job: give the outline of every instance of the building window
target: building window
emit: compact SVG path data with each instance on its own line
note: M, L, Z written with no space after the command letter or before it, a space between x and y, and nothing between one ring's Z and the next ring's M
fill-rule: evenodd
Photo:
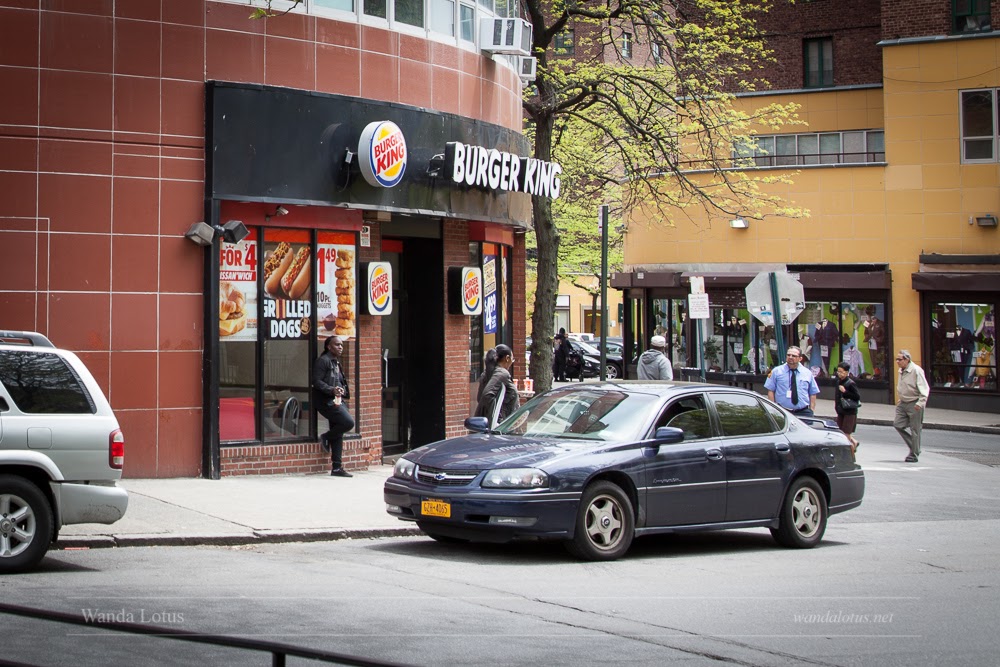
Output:
M395 0L395 8L394 17L395 21L401 23L417 27L424 27L424 0Z
M354 5L353 0L314 0L313 4L317 7L333 9L349 12L354 12Z
M809 88L833 86L833 59L832 38L827 37L818 39L806 39L803 43L804 73L804 87Z
M554 50L556 55L565 55L570 56L575 55L575 31L572 29L568 29L555 35L554 40Z
M885 162L884 130L856 130L852 131L779 135L763 135L755 137L755 144L737 143L733 150L733 165L742 168L755 167L792 166L829 164L860 164Z
M961 116L962 162L991 162L996 160L996 152L995 148L997 131L995 122L996 90L973 90L961 92Z
M383 19L387 19L387 0L363 0L363 10L365 15Z
M953 32L957 34L982 32L991 30L991 0L952 0Z
M930 367L927 378L932 387L997 391L996 331L995 322L996 303L974 303L955 301L940 301L931 304L931 329L930 336L931 356Z
M628 32L623 32L622 37L621 56L625 58L632 58L632 43L633 41L632 34Z
M437 33L453 37L455 34L455 3L451 0L430 0L430 7L429 26L431 30Z
M661 64L663 59L662 56L662 49L661 44L657 42L654 42L650 44L651 49L651 53L653 60L656 64Z
M470 5L460 4L460 36L463 41L471 42L475 42L475 7Z

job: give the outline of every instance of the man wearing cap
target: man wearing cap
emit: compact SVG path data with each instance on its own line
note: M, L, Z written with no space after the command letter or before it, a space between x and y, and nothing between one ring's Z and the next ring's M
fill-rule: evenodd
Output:
M930 390L923 369L912 361L910 351L903 349L898 352L895 358L899 371L897 386L897 402L894 418L894 426L911 451L904 461L908 463L917 463L921 449L921 436L923 416Z
M643 353L639 358L637 371L639 379L646 380L673 380L672 367L665 353L666 339L660 335L656 335L651 338L651 348Z
M792 346L787 349L786 356L786 363L774 368L764 385L768 392L768 398L798 416L813 416L816 403L816 396L821 392L811 371L800 364L801 358L801 351L798 347Z

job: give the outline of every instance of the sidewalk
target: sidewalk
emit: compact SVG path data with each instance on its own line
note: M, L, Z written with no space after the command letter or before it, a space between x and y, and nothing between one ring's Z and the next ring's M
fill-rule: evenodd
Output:
M400 521L386 513L382 495L383 483L392 474L392 466L383 465L355 472L353 478L337 478L326 475L288 475L227 477L220 480L192 479L125 479L120 483L130 494L129 507L123 520L109 526L89 524L63 527L56 548L85 548L203 544L228 545L382 537L420 534L414 523ZM929 408L925 417L925 428L1000 434L1000 416ZM893 405L863 404L858 423L891 426L894 412ZM831 400L818 400L816 416L832 419L836 415ZM859 450L861 459L868 455L869 448Z

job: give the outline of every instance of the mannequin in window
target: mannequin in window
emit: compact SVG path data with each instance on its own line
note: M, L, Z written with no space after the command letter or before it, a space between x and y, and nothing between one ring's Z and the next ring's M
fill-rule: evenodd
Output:
M974 338L971 331L956 323L955 329L949 338L949 346L952 356L952 362L961 366L957 368L957 376L960 382L964 383L968 382L971 373L973 369L970 367L971 357L974 347Z
M739 322L737 315L732 315L725 326L725 331L728 349L726 356L726 371L733 371L739 370L741 360L744 350L744 342L747 328L745 324Z
M817 324L814 336L814 344L819 347L821 362L821 366L819 377L825 377L829 376L829 372L830 358L840 341L839 331L836 325L825 317Z

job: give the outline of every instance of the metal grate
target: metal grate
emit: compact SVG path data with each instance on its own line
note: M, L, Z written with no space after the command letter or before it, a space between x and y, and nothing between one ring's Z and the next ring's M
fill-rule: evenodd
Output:
M446 470L431 468L418 467L417 472L417 480L423 483L436 486L464 486L469 484L479 475L480 471L476 470Z

